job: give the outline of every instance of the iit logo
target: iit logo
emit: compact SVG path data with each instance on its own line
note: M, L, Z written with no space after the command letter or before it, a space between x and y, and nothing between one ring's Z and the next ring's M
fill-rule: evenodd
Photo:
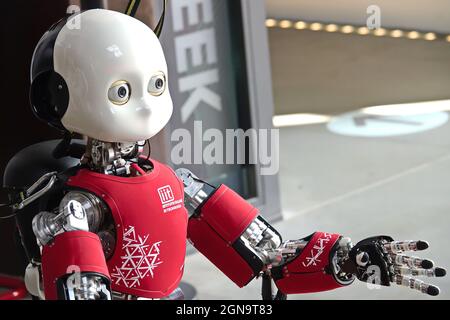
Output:
M170 185L167 185L157 189L161 202L163 205L167 203L171 202L174 200L174 196L171 188Z

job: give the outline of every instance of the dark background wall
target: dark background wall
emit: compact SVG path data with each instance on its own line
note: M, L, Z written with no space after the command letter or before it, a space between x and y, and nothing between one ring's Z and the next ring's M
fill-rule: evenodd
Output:
M31 112L28 99L29 81L29 72L32 54L35 46L40 38L49 26L64 16L67 6L66 1L60 0L14 0L0 6L0 28L1 36L0 41L1 81L0 90L1 94L0 105L0 178L2 182L4 169L10 158L21 149L31 144L44 140L59 138L59 133L36 119ZM0 273L23 274L20 265L20 260L14 240L14 220L0 220ZM10 210L0 207L0 215L7 215ZM6 199L2 193L0 200L2 204Z

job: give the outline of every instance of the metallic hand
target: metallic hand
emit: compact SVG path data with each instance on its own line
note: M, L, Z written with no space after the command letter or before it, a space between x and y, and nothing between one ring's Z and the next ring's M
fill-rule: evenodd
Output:
M435 296L439 294L439 288L433 285L415 278L419 276L434 277L442 277L446 275L445 269L438 267L434 267L434 263L430 260L404 254L405 251L421 251L427 249L429 245L424 241L394 241L391 237L383 236L378 236L363 240L358 243L350 250L348 259L344 261L342 267L343 271L355 274L358 279L365 282L389 286L393 283L403 286L406 286L430 295Z

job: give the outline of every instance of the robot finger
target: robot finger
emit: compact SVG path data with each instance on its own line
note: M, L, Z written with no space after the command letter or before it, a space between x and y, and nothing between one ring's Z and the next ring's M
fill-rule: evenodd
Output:
M422 259L417 257L412 256L408 256L400 254L391 254L390 256L392 257L393 261L396 265L405 265L411 268L418 268L429 269L433 268L434 264L434 262L430 260L426 259Z
M412 268L400 266L394 266L394 271L396 275L407 275L416 276L437 277L442 277L446 275L446 270L442 268L438 267L429 269L416 268Z
M405 251L421 251L427 249L429 246L428 242L419 240L418 241L412 240L408 240L404 241L396 241L390 242L383 244L384 248L389 252L392 253L399 253Z
M420 280L414 278L401 275L396 275L394 281L397 285L409 287L409 288L420 291L420 292L434 296L436 296L440 293L440 289L438 287L431 284L426 283Z

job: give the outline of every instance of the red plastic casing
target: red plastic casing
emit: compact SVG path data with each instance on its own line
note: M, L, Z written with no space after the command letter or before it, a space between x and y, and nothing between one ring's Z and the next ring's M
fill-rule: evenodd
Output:
M285 294L293 294L308 293L331 290L343 286L335 280L334 276L326 271L330 264L330 254L334 246L339 239L341 235L321 232L315 232L310 240L299 256L282 268L282 278L275 281L278 288Z
M199 214L193 216L189 219L188 230L188 237L192 244L218 268L235 283L240 287L245 286L255 275L249 265L232 246L232 245L258 215L258 210L236 193L225 185L221 185L203 205L200 209Z
M6 276L0 276L0 287L5 287L9 289L9 290L1 293L0 296L0 300L19 300L26 297L28 293L23 280L17 278Z
M65 232L56 236L52 242L44 246L42 252L42 268L44 287L44 291L46 300L54 300L58 299L57 286L57 281L62 277L75 271L80 272L90 272L97 273L109 278L109 274L100 241L97 235L86 231L73 231L69 232Z
M173 292L178 286L183 274L186 245L187 222L188 218L184 203L184 191L182 183L172 169L152 159L153 167L152 171L144 175L132 177L121 177L102 174L83 169L67 181L68 186L89 191L104 201L110 209L115 224L116 234L116 244L114 253L107 263L111 278L113 291L124 293L146 298L163 298Z

